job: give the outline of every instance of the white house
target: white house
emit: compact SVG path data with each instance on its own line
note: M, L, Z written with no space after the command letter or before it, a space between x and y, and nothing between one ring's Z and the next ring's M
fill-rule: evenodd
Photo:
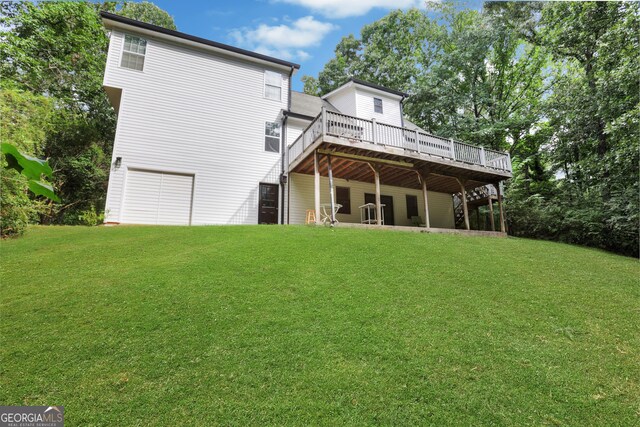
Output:
M423 131L403 117L402 104L407 94L355 79L320 98L291 90L289 81L300 65L104 12L101 17L111 36L103 85L118 116L105 213L106 223L199 225L212 224L303 223L307 220L448 228L463 224L469 229L469 208L482 204L491 207L497 198L502 221L501 199L494 189L503 180L512 177L509 154L441 138Z

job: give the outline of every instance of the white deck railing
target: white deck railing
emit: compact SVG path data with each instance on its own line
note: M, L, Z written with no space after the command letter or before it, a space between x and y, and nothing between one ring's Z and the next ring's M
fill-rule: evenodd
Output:
M403 149L408 151L440 157L463 163L477 165L498 170L511 172L511 162L509 153L492 150L441 137L424 132L364 119L330 111L323 110L288 148L288 164L292 163L302 156L307 148L323 135L345 138L350 140Z

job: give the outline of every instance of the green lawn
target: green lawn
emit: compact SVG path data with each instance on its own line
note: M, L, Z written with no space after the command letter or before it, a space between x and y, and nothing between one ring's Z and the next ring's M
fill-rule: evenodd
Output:
M30 229L24 238L1 242L1 316L0 405L65 405L67 425L526 425L640 425L640 267L638 261L590 249L539 241L367 230L263 226L226 227L39 227Z

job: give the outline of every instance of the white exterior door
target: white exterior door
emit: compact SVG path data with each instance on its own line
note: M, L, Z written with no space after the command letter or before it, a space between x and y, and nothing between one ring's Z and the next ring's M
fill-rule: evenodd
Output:
M125 193L123 202L121 222L132 224L186 225L190 225L193 187L193 175L189 175L161 172L130 169L127 173Z

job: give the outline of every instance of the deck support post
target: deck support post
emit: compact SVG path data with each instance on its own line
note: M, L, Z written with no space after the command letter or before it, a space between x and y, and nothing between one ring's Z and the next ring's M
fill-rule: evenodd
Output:
M377 144L376 120L377 119L373 118L371 120L371 125L372 133L371 137L372 141L373 144Z
M491 194L489 194L488 201L489 213L490 221L491 231L495 231L495 224L493 208L493 203Z
M326 109L326 107L322 105L321 110L321 120L322 122L321 127L323 138L325 134L326 135L328 128Z
M425 223L427 228L430 228L429 208L428 205L428 194L427 187L426 178L429 174L419 174L419 177L421 181L423 194L425 211L424 210L425 218Z
M377 165L372 166L374 172L375 182L375 190L376 212L376 225L382 225L382 215L381 198L380 179L380 175L379 171L380 167Z
M461 195L463 206L463 210L466 230L470 230L469 214L468 209L466 194L465 184L466 180L462 180L458 178L456 178L460 186L461 190Z
M319 155L317 151L314 151L314 193L315 215L316 223L318 226L321 222L320 215L320 180L319 159Z
M334 186L332 168L331 160L331 156L329 155L327 156L328 168L328 172L330 192L330 198L331 220L331 227L333 227L336 221L335 216L335 199Z
M505 218L502 200L502 196L500 186L500 182L495 186L497 193L499 211L500 223L500 230L504 233L506 233L506 227Z

